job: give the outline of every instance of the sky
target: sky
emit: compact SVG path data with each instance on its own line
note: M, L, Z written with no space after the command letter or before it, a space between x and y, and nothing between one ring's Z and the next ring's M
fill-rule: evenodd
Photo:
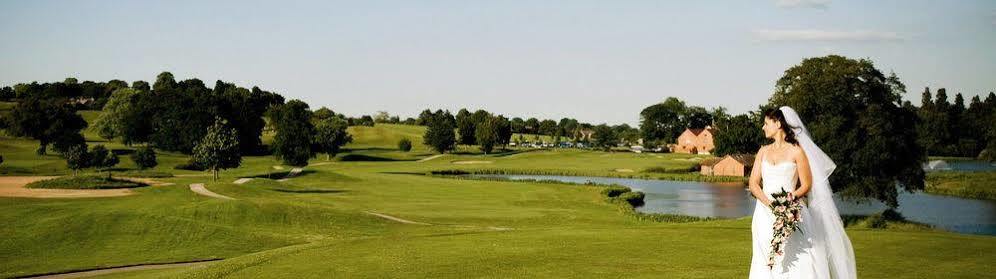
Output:
M961 91L967 98L996 90L996 1L849 1L823 0L686 1L149 1L0 1L0 87L30 81L50 82L72 77L82 80L106 81L112 79L153 81L158 73L170 70L178 79L199 78L209 85L220 79L246 87L255 86L306 102L314 109L324 106L353 117L383 111L409 118L426 109L482 109L512 117L575 118L583 122L637 125L641 109L673 95L692 105L710 108L722 106L735 115L753 110L767 101L785 70L806 58L833 54L870 59L883 73L895 72L908 88L905 98L918 104L924 87L947 88L949 96Z

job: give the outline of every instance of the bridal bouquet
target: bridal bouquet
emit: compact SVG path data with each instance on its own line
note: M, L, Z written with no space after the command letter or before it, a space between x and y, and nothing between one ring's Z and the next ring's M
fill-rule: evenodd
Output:
M788 191L782 190L781 192L772 194L773 200L770 206L776 218L773 228L774 232L771 242L771 249L769 253L767 265L772 269L775 264L775 257L783 255L783 249L790 235L795 231L800 231L801 213L802 206L800 199L790 199Z

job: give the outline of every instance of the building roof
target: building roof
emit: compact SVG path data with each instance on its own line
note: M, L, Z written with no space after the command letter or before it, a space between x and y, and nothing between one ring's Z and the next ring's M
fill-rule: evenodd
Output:
M715 129L710 126L708 126L704 128L697 128L695 129L687 128L688 132L689 130L693 135L697 136L703 132L706 131L710 132L711 134L714 133Z
M718 163L723 159L726 157L718 158L720 157L714 157L712 158L708 158L701 161L700 165L703 166L713 166Z
M746 166L752 166L755 159L755 156L750 154L733 154L731 155L727 155L727 157L731 157L732 158L738 162Z

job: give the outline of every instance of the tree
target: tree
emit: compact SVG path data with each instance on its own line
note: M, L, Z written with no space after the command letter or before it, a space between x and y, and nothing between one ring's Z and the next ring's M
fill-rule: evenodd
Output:
M309 120L311 119L311 113L308 109L308 105L302 101L298 100L291 100L285 104L274 108L271 112L270 117L275 124L276 134L274 137L273 146L274 155L281 159L285 164L293 166L302 166L307 165L307 160L314 155L311 145L315 128Z
M520 133L534 134L538 133L539 124L539 120L535 118L530 118L525 121L523 131Z
M163 72L158 75L152 87L152 91L166 91L172 89L177 86L177 82L176 82L172 73L168 72Z
M455 117L456 125L459 135L459 144L472 145L476 143L477 141L475 137L476 127L476 122L472 118L472 114L466 108L459 110Z
M243 154L259 154L262 150L262 144L261 137L263 129L266 124L263 117L270 106L284 103L282 96L254 87L251 90L218 80L213 90L215 97L215 110L219 116L228 121L228 125L237 130L240 144L240 148Z
M620 143L625 143L631 145L636 144L640 136L639 130L631 127L627 124L620 124L612 127Z
M600 147L606 151L609 151L613 147L618 144L618 136L613 128L605 124L601 124L594 127L594 131L593 140L592 144L596 147Z
M64 157L67 163L67 167L73 171L73 176L76 176L79 170L87 168L91 162L90 155L85 144L79 144L68 148L66 152L63 152L62 156Z
M146 146L138 148L135 152L130 155L131 158L139 168L143 170L155 167L158 163L157 162L156 154L153 148Z
M405 152L409 152L412 148L412 143L409 139L405 138L401 138L403 139L399 140L398 145L399 150Z
M758 150L765 140L761 126L763 120L759 114L742 114L730 118L717 121L717 132L714 137L714 142L715 148L712 153L718 157L734 154L749 154Z
M124 88L114 91L103 108L103 110L90 129L97 132L102 137L109 140L119 137L124 133L125 126L127 123L125 117L130 114L132 100L137 91L130 88Z
M475 137L480 148L485 154L491 153L495 145L500 144L499 135L500 120L496 117L490 116L476 126Z
M897 188L911 191L924 189L924 172L921 166L926 160L926 156L917 142L915 125L918 119L914 110L900 106L903 85L894 74L887 77L867 59L856 60L834 55L822 57L804 59L801 64L789 68L776 84L776 89L767 106L771 108L786 105L795 109L806 123L813 139L838 165L830 180L833 190L852 197L862 197L878 199L891 207L897 207Z
M513 133L525 133L525 122L522 118L516 117L514 117L511 121L511 126Z
M15 98L16 94L13 88L9 86L5 86L5 87L0 88L0 100L10 100Z
M431 118L423 138L423 143L440 153L444 153L453 150L455 147L456 141L455 128L452 122L448 120L446 116L441 113L438 113Z
M539 125L537 133L539 134L548 135L554 135L558 127L557 123L556 121L547 119L540 122Z
M318 121L330 118L336 117L336 114L331 110L326 107L321 107L320 109L316 110L313 114L314 119L318 120Z
M329 160L338 153L341 147L353 140L352 136L347 132L348 124L345 120L337 117L320 120L315 127L315 142L320 151L327 154L326 160Z
M241 163L241 155L238 140L237 132L233 128L229 128L224 120L220 118L216 118L214 124L208 128L204 137L195 145L193 155L194 162L213 171L213 179L217 182L219 170L239 167Z
M372 119L374 123L386 123L390 121L390 114L386 111L378 111L373 117Z
M687 128L698 129L704 128L707 126L712 125L713 120L712 115L705 108L697 106L693 106L687 108L685 112L685 118L687 121Z
M96 145L91 147L88 166L97 168L99 172L102 169L106 171L108 175L108 179L112 178L111 177L111 173L109 169L119 163L119 159L117 155L107 149L102 145Z
M512 129L512 125L510 121L502 115L498 115L495 120L497 125L497 137L498 135L497 144L507 146L510 142L513 134Z
M131 88L137 91L142 92L150 92L151 88L148 82L140 80L139 80L132 82Z
M713 123L717 123L724 120L728 120L732 117L728 113L726 108L721 106L720 106L713 108L713 109L710 113Z
M651 141L662 140L666 142L674 142L679 135L687 128L687 120L684 118L686 107L684 102L674 97L669 97L662 102L649 106L643 109L640 114L641 119L640 128L644 141Z
M65 152L71 147L84 142L79 130L86 128L87 124L75 110L57 99L52 98L44 99L37 96L33 96L23 100L13 107L5 119L7 130L12 136L18 136L29 137L40 141L40 146L37 152L40 156L46 152L47 146L51 143L57 152Z

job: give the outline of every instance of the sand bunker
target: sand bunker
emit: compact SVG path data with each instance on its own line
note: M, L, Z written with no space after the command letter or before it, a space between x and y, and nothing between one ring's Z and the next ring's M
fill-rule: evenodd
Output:
M456 164L490 164L494 162L492 161L454 161L451 163Z
M113 197L131 195L135 193L129 189L33 189L25 188L26 185L32 182L45 179L56 178L55 176L5 176L0 178L0 196L7 197L46 198L78 198L101 197Z
M631 173L635 171L631 169L616 169L614 171L616 172L620 172Z

